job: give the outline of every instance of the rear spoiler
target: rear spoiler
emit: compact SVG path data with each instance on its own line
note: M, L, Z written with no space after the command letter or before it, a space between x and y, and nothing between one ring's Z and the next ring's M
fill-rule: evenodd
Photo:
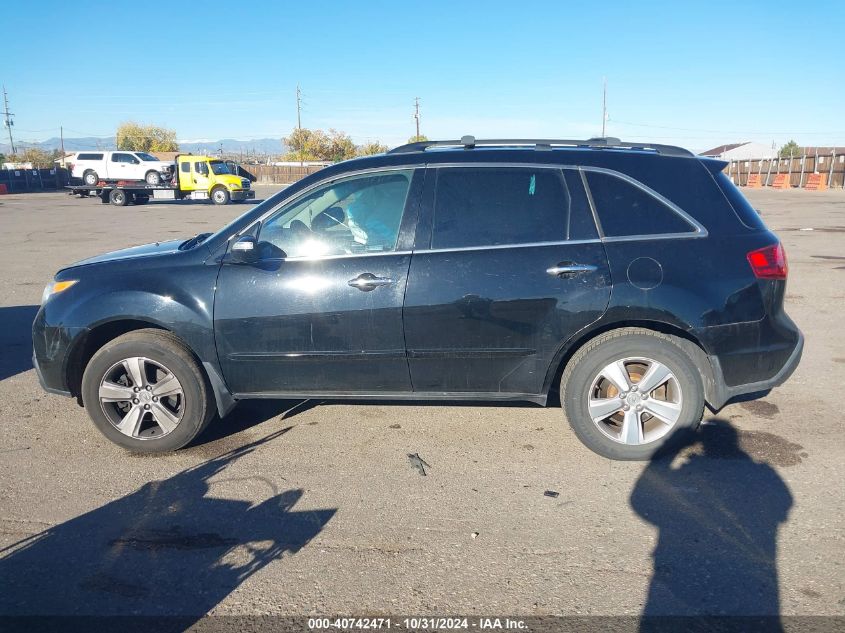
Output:
M719 159L708 157L699 157L700 162L714 175L717 175L724 170L724 168L728 166L730 162Z

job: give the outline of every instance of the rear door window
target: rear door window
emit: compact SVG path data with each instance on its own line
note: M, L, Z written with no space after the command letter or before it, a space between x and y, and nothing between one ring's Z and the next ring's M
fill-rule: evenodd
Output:
M559 169L524 167L457 167L438 169L432 240L431 247L437 249L551 242L595 236L580 216L589 212L582 188L575 192L580 199L573 204L573 197L568 186L569 179ZM573 211L580 217L575 223L571 222Z
M686 220L667 204L651 193L627 180L606 172L586 171L586 177L599 220L606 237L621 237L687 233L696 232L696 227Z

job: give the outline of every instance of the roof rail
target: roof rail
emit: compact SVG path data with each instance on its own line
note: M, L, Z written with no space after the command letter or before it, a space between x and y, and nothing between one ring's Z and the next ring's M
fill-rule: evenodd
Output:
M387 152L389 154L400 154L424 151L430 148L445 147L461 147L466 150L473 149L480 146L497 147L532 146L536 149L550 149L554 146L592 148L610 148L644 150L653 151L661 155L691 157L695 156L691 151L677 146L640 142L622 142L619 138L609 137L596 137L584 140L560 139L491 139L477 140L474 136L468 135L458 140L425 141L406 144L397 147Z

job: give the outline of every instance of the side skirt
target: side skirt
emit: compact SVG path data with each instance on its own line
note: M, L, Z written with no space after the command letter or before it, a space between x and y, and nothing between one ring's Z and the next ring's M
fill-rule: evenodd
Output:
M233 396L237 399L311 399L366 400L413 401L429 401L462 402L471 401L504 402L523 401L545 406L547 402L547 395L516 393L483 392L351 392L335 391L337 392L277 392L255 393L238 393Z

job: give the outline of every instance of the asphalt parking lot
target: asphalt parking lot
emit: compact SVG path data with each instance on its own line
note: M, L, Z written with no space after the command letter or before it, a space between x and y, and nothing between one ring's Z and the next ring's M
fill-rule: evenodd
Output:
M845 426L841 393L845 380L845 339L842 326L845 285L845 192L751 191L746 194L786 245L790 267L786 309L806 334L805 358L790 381L761 400L735 404L707 417L695 443L668 465L612 462L591 453L571 434L559 408L320 402L242 403L228 419L217 421L194 446L174 454L148 458L130 455L100 436L74 401L43 393L31 367L29 331L44 286L61 266L107 250L213 230L244 210L244 205L160 204L118 209L59 193L0 195L0 586L0 614L491 614L641 614L647 601L657 613L688 614L699 612L800 615L845 615L845 488L842 484ZM423 475L408 455L418 454L428 465Z

